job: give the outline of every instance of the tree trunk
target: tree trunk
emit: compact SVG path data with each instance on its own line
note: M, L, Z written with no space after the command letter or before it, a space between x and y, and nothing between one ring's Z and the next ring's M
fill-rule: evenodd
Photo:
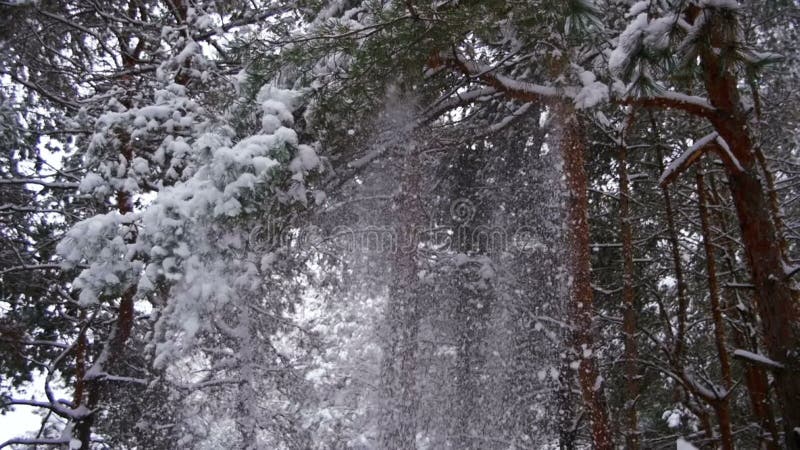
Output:
M755 287L757 310L761 320L765 343L770 358L785 366L775 373L775 383L782 412L786 444L790 450L800 449L800 435L794 430L800 426L800 360L797 355L800 348L800 327L798 323L797 302L785 272L781 253L764 199L762 187L752 168L744 172L729 172L729 185L733 194L753 283Z
M775 184L775 180L765 156L759 145L754 145L753 149L766 184L767 192L769 201L769 205L775 227L776 235L780 245L781 250L785 253L787 249L787 244L783 232L784 228L784 224L777 191Z
M713 405L718 419L720 433L721 447L725 450L733 450L733 443L729 403L729 393L733 386L729 357L725 341L724 323L720 303L714 247L711 238L705 183L702 168L698 167L696 173L696 182L697 186L699 210L705 255L710 301L715 334L715 343L717 350L726 394L725 398L717 400Z
M625 362L626 394L627 400L624 407L625 411L626 431L625 429L626 449L635 450L639 448L637 403L639 394L638 352L636 340L637 317L638 313L635 306L633 251L632 232L630 208L630 191L627 166L627 148L624 139L619 148L618 164L620 197L620 240L622 244L623 269L622 292L624 312L623 325L623 330L625 342Z
M751 364L744 364L745 382L754 416L758 418L762 431L760 435L765 450L776 450L780 448L777 428L769 398L769 390L768 381L765 371L761 368ZM726 295L726 308L737 313L737 319L745 328L754 329L755 325L749 306L753 302L748 302L748 311L742 311L737 305L741 303L738 291L731 290L732 294ZM731 327L733 341L737 348L758 352L758 340L748 336L737 327ZM735 274L736 264L732 256L735 252L733 246L734 242L727 240L725 247L725 254L726 270L731 273L734 283L738 281ZM709 186L714 205L722 206L722 200L716 188L713 176L709 180ZM716 220L723 236L729 236L727 222L723 214L719 212L716 215ZM771 438L764 438L766 432ZM731 299L731 295L736 297Z
M585 145L579 120L572 106L565 104L557 104L554 109L553 123L557 129L553 130L564 160L564 171L569 198L567 222L568 262L569 273L572 277L571 296L568 308L573 328L573 345L579 360L578 376L583 401L589 417L594 448L601 450L613 450L613 443L603 393L603 381L596 364L594 349L594 310L591 280L590 241L588 217L588 182L584 164Z
M728 45L722 27L725 23L718 23L711 29L708 43L702 47L700 52L706 89L711 103L718 110L711 120L718 134L723 138L735 160L726 161L726 171L741 230L745 250L756 294L756 303L768 356L785 367L775 373L775 386L781 406L786 447L792 450L800 450L800 390L800 313L796 294L784 268L784 257L765 191L759 178L755 152L746 115L741 105L737 80L732 70L714 50Z

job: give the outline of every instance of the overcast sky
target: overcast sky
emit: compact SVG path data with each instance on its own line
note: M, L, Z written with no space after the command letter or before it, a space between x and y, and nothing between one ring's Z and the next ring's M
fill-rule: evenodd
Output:
M22 436L29 432L37 432L41 424L41 417L34 413L40 408L28 406L16 406L14 411L0 416L0 443L7 441L9 439ZM34 376L34 385L16 395L15 398L21 398L29 399L34 396L37 400L43 400L45 397L43 389L44 378L40 376ZM56 397L64 395L54 388Z

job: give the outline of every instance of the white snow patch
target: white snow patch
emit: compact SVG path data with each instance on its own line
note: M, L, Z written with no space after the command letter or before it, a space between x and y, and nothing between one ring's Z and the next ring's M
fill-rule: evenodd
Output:
M579 109L589 108L608 100L609 96L609 90L608 86L601 82L596 81L595 75L591 72L587 71L583 71L578 75L583 87L575 96L574 101L575 107Z
M642 13L646 12L650 5L650 0L642 0L633 4L630 8L625 17L635 17Z
M622 73L630 61L632 54L636 52L640 44L640 39L648 23L647 13L642 12L635 17L621 34L617 46L611 53L608 64L611 71L617 74Z
M659 184L663 184L667 178L671 176L693 156L711 142L715 140L718 136L717 132L713 132L693 142L695 143L677 158L674 159L663 172L659 179Z
M733 354L734 357L747 360L753 363L777 369L785 367L780 363L760 354L751 352L743 349L736 349Z
M681 419L682 415L679 410L675 409L675 410L666 410L662 416L662 419L666 421L668 427L672 429L677 428L681 425Z

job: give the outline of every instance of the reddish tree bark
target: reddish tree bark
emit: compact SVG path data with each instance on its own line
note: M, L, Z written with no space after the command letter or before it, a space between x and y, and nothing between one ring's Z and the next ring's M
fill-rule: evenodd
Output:
M751 364L746 364L744 368L745 372L745 383L754 416L758 419L760 427L764 430L761 434L762 444L766 450L778 450L780 447L778 443L778 432L769 398L769 390L768 381L765 371L761 368ZM741 303L739 293L733 288L726 297L726 309L733 311L737 314L735 318L744 326L755 325L752 314L741 310L737 305ZM737 327L731 327L732 341L737 348L748 349L757 352L758 342L749 338ZM730 240L726 240L725 247L725 269L732 274L734 282L738 281L735 274L736 264L732 257L735 243ZM714 178L709 177L709 189L714 206L722 206L722 201L720 195L717 190ZM729 235L727 221L717 207L715 218L723 236Z
M745 112L741 105L737 83L731 68L725 66L720 57L712 50L725 44L721 24L716 24L711 33L709 45L702 48L700 54L703 65L704 82L712 105L718 110L711 120L716 130L726 143L737 164L726 163L726 172L738 218L747 259L756 293L756 304L767 351L770 358L783 365L783 369L775 372L776 389L781 407L786 447L793 450L800 449L800 402L800 313L796 293L785 271L783 251L768 203L767 196L759 178L755 152Z
M733 386L729 357L725 342L725 327L720 302L714 246L711 240L711 232L707 203L707 194L702 170L699 166L696 172L696 180L699 210L704 249L706 258L706 265L709 293L715 336L715 340L724 386L727 391L725 397L712 402L719 424L721 447L726 450L734 449L733 444L729 403L729 393Z
M581 125L573 107L567 104L561 103L554 106L554 114L553 121L556 128L553 132L557 139L564 161L564 171L568 193L567 216L567 236L569 273L572 277L571 296L568 309L573 327L573 345L578 354L579 361L578 376L583 401L589 417L594 448L601 450L610 450L614 448L602 387L602 379L596 364L594 352L594 318L593 291L591 285L590 240L588 217L588 183L585 167L585 147Z
M757 165L758 151L753 142L746 112L741 104L735 68L725 61L732 60L727 53L739 43L729 41L731 27L739 26L727 18L723 20L721 14L692 5L687 10L686 19L691 22L701 14L705 14L704 37L697 42L704 86L714 110L697 110L676 104L659 105L652 101L638 102L645 106L677 108L709 120L722 140L718 152L725 165L728 182L736 211L751 277L755 290L756 309L760 320L766 349L770 358L782 365L782 369L774 371L776 390L782 413L785 444L791 450L800 449L800 398L800 314L797 293L785 270L784 255L779 231L774 220L780 218L770 206L769 198L761 182Z

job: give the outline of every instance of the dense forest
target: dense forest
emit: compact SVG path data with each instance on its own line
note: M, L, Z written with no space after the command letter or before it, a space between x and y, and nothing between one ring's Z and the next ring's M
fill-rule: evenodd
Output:
M127 449L735 449L800 449L800 92L800 2L791 0L0 0L0 413L0 429L15 432L0 448ZM37 414L29 428L18 426L19 411Z

